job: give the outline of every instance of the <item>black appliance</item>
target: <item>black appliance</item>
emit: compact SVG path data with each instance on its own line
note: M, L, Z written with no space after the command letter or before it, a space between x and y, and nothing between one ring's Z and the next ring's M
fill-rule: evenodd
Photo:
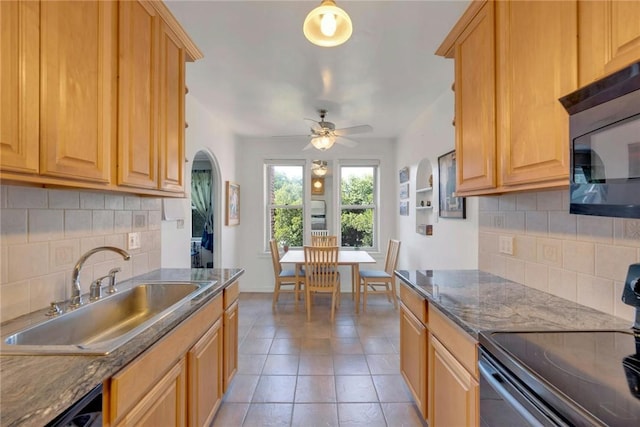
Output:
M48 424L47 427L98 427L102 426L102 410L103 388L102 383L93 389Z
M602 331L520 331L516 332L484 331L479 334L480 350L479 362L480 378L480 414L482 426L640 426L640 330L637 324L628 330ZM640 264L630 265L622 298L626 303L636 306L636 312L640 311Z
M570 185L570 213L616 217L640 218L640 61L559 99L570 115L570 158L571 162Z

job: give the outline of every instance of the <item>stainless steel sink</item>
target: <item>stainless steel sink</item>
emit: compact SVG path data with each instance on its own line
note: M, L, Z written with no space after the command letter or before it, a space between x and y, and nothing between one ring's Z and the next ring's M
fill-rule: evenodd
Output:
M118 292L30 327L21 330L5 337L0 344L0 353L9 354L107 354L157 322L197 297L210 287L214 283L183 282L158 282L136 284L129 288L122 288Z

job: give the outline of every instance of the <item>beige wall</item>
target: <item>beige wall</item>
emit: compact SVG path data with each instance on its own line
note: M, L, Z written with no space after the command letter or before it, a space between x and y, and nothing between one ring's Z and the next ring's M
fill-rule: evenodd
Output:
M92 280L106 274L110 268L118 266L123 269L118 278L122 280L160 268L161 222L161 200L157 198L143 198L135 196L71 190L59 190L0 185L0 244L1 254L0 277L0 322L48 306L50 301L69 299L72 268L80 255L97 246L115 246L126 249L126 232L140 231L142 248L130 251L132 255L131 261L123 261L119 255L109 252L96 253L87 260L80 276L84 294L86 293Z
M622 289L629 264L640 262L640 220L577 215L569 214L568 191L549 191L479 198L479 268L483 270L628 320L633 319L633 309L621 302ZM514 236L514 255L507 255L499 253L499 236Z

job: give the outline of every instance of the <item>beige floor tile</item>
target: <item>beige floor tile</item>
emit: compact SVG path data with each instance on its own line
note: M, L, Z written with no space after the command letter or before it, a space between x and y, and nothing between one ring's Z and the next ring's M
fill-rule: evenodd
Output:
M247 375L237 374L232 381L229 388L223 398L224 402L233 402L237 403L246 402L248 403L252 401L252 398L260 376L258 375Z
M229 427L242 426L246 414L249 407L249 403L227 403L221 406L213 420L212 427Z
M293 408L293 404L288 403L284 404L272 403L263 403L257 404L255 403L250 405L243 426L250 427L283 426L290 426Z
M376 390L370 375L354 376L335 376L336 386L337 400L342 403L355 402L378 402Z
M372 375L398 374L400 367L400 359L398 354L384 354L380 355L366 355L367 362Z
M307 427L322 427L338 426L337 407L336 403L295 403L293 410L292 426Z
M248 355L238 354L238 374L255 374L257 375L261 374L267 355Z
M249 338L274 338L276 330L277 330L277 326L273 325L263 325L259 325L261 326L255 325L248 331L247 336Z
M357 338L358 336L357 329L355 325L341 325L337 324L332 328L331 334L333 337L352 338Z
M270 348L273 340L270 338L251 338L247 337L239 346L239 354L268 354Z
M321 375L307 376L302 375L298 376L295 394L295 403L336 403L336 395L335 380L333 375L319 376Z
M387 422L389 426L423 427L427 427L427 423L423 421L417 407L411 403L382 403L381 406Z
M303 338L301 348L301 354L331 354L331 340L328 338Z
M391 343L387 337L369 337L361 339L365 354L388 354L395 353L395 350Z
M298 375L334 375L333 357L329 354L325 355L319 354L302 354L300 357L300 361Z
M301 338L275 338L272 343L269 354L299 354L301 347Z
M380 402L390 403L397 402L412 402L412 397L403 377L400 375L372 375L373 382L377 391Z
M364 355L336 355L333 357L334 361L334 368L336 375L366 375L371 374Z
M271 354L267 356L267 358L261 375L297 375L298 371L299 359L299 355L277 355Z
M335 337L331 339L332 353L335 354L363 354L364 352L363 348L358 338L343 338Z
M268 376L262 375L254 393L252 402L257 403L292 403L294 400L294 395L296 383L296 376L284 376L280 375L272 376Z
M380 404L376 402L377 403L338 403L338 413L339 425L342 427L356 427L360 426L373 427L386 427L387 425Z

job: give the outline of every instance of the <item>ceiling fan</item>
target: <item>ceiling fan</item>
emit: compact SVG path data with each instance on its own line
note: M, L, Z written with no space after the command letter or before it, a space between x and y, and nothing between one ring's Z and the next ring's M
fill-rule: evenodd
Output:
M336 129L334 123L325 121L327 110L321 109L318 111L320 118L319 122L312 119L305 118L304 120L310 123L310 135L305 135L311 138L310 142L303 150L309 149L313 147L323 151L329 149L336 143L349 147L355 147L359 143L345 136L348 135L371 132L374 129L369 125L360 125L351 127Z

